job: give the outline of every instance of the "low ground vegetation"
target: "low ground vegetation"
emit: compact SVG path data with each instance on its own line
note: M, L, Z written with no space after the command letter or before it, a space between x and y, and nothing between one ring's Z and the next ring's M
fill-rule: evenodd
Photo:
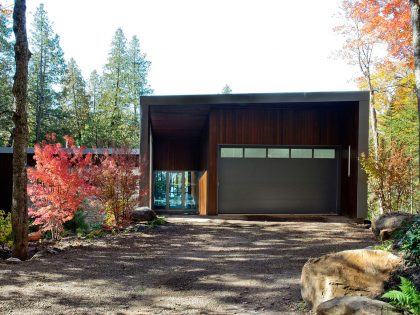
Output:
M11 213L6 214L4 210L0 210L0 245L4 251L6 245L10 248L11 248L13 244L12 235L12 230Z
M397 307L401 310L413 314L420 314L420 214L403 223L401 226L391 233L390 239L383 241L374 248L391 252L404 258L404 265L396 271L385 287L387 292L379 298L389 302Z
M391 290L382 295L382 298L385 298L391 301L390 303L397 306L399 309L408 311L412 314L420 314L420 291L418 291L414 283L404 277L400 277L401 283L398 290Z

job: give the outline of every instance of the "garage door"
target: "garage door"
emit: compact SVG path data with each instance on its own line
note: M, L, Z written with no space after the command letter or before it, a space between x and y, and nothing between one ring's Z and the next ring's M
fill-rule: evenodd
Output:
M218 198L218 212L226 214L318 214L338 213L339 197L339 152L336 148L314 147L223 147L219 148Z

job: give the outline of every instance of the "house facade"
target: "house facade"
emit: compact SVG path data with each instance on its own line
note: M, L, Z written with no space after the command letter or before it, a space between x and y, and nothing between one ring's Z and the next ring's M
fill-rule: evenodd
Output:
M337 214L357 218L364 218L367 211L367 187L366 178L358 161L360 154L368 151L369 92L315 92L311 93L292 93L205 95L150 96L141 97L141 133L140 154L143 160L143 186L148 187L147 203L155 210L168 213L197 213L201 215L236 214Z

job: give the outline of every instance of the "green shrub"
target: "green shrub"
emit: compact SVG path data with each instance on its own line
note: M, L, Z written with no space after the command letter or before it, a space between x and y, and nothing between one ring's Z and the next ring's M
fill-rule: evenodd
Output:
M85 236L89 239L92 239L100 237L103 237L106 233L101 229L95 229L91 231Z
M11 212L6 215L4 210L0 210L0 244L4 250L4 246L7 245L10 249L13 245L12 231Z
M86 213L82 210L78 210L74 215L73 219L64 223L63 227L64 226L65 230L69 230L73 232L75 234L84 234L88 232L89 230L89 226L87 222L86 221Z
M385 240L387 241L383 241L381 244L374 246L374 249L378 250L382 250L390 252L393 249L394 243L392 240Z
M395 290L389 291L382 295L383 298L391 299L390 303L400 308L408 311L413 314L420 314L420 293L416 289L415 285L409 280L403 277L400 277L401 283L399 287L401 291Z
M146 224L150 227L154 228L155 227L160 225L164 225L168 223L167 222L164 218L165 217L160 217L158 216L157 218L147 222Z
M404 235L401 237L399 242L401 250L404 252L404 258L408 266L409 265L420 265L420 217L417 217L409 226Z

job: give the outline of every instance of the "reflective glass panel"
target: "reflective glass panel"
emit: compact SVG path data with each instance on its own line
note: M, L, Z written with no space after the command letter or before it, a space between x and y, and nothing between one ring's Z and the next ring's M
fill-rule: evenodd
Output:
M157 209L165 209L166 207L166 194L167 176L167 172L163 171L157 171L159 172L155 172L154 181L154 208Z
M289 149L287 148L268 148L268 158L289 158Z
M291 158L312 158L312 149L306 149L301 148L297 149L291 149Z
M221 148L221 157L224 158L243 158L243 148Z
M178 209L182 208L182 201L183 179L183 172L169 172L169 179L168 188L169 200L168 200L170 209Z
M198 179L197 172L184 172L185 181L184 182L184 191L185 189L184 198L184 208L187 209L197 209L198 195L198 185L197 181Z
M335 158L335 149L314 149L314 158L318 158L333 159Z
M245 148L245 158L266 158L266 148Z

